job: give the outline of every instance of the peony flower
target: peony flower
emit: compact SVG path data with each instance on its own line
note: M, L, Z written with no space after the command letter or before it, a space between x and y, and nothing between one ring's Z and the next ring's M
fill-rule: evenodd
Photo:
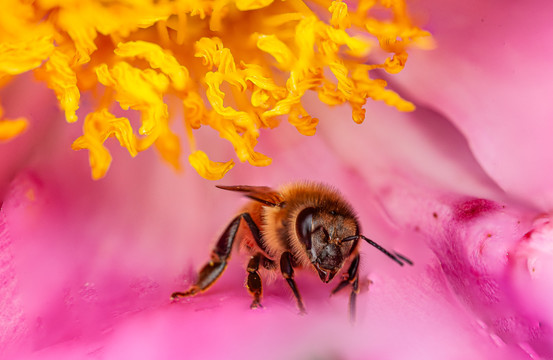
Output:
M477 140L479 125L468 126L482 107L458 98L459 82L444 82L436 93L430 74L440 69L442 80L458 75L458 68L442 66L444 56L471 65L471 58L452 45L470 43L447 19L461 19L458 28L469 29L487 19L502 20L493 4L479 5L460 13L451 5L431 3L413 4L413 13L428 15L427 25L437 40L437 50L420 54L416 69L390 82L417 111L406 114L374 102L366 105L367 122L359 126L352 125L350 108L321 108L319 100L306 96L300 106L320 120L317 137L304 137L295 129L282 126L260 134L259 154L271 154L272 165L263 169L239 165L225 177L224 184L242 183L272 185L303 178L324 181L337 186L358 211L365 235L414 259L415 266L403 269L370 247L362 247L361 290L357 323L352 327L347 318L347 293L329 297L330 288L306 270L296 277L309 314L300 317L285 283L278 280L265 286L264 309L249 310L250 297L243 287L245 259L236 253L223 277L207 292L178 303L171 303L168 295L187 286L208 257L212 241L245 200L214 188L213 184L189 172L176 174L148 151L130 159L119 149L103 142L113 134L128 151L152 134L131 132L129 127L159 113L134 101L141 118L123 120L124 114L106 113L109 105L98 109L90 94L84 103L84 135L76 127L57 125L53 96L27 78L15 79L1 95L7 119L30 118L26 131L1 146L7 162L2 167L2 208L0 212L0 353L7 358L231 358L356 359L379 358L516 359L552 357L551 308L547 301L551 282L549 267L551 231L547 203L535 192L504 186L521 182L510 173L490 171ZM81 62L104 48L91 53L86 31L71 33L59 25L54 30L57 47L72 39ZM43 68L39 71L49 87L53 87L67 117L73 116L75 85L57 88L52 84L61 71ZM194 134L194 141L215 159L232 156L213 132L205 131ZM48 39L31 44L24 54L37 52L37 59L20 57L19 66L28 70L48 57L47 64L56 62ZM144 26L144 19L169 25L155 25L159 34L174 29L154 9L142 18L130 18L130 27ZM57 8L50 16L86 28L55 3L42 1L39 9ZM111 81L110 62L104 80L106 103L117 97L119 81ZM92 180L81 154L68 149L87 143L94 177L106 176L99 181ZM172 147L159 135L154 143L164 159L177 159ZM521 120L506 113L502 135L518 128ZM489 147L507 168L507 149ZM199 162L219 175L225 172L198 154ZM477 91L480 78L465 77L462 84ZM170 73L147 71L149 84ZM154 67L149 60L137 55L135 66ZM20 18L28 20L45 13L28 14L23 6ZM92 88L85 75L76 90ZM515 19L526 25L531 12L527 11ZM100 19L83 5L90 22ZM501 90L504 84L489 82L490 90ZM533 127L523 134L530 140L537 129ZM112 155L118 163L105 173ZM103 34L96 41L119 41ZM33 27L28 34L53 30ZM488 119L496 117L482 119L482 129L489 129ZM162 116L160 131L170 123ZM492 31L481 36L498 39ZM76 65L86 73L92 67ZM500 142L491 132L485 137ZM276 108L277 98L269 106Z

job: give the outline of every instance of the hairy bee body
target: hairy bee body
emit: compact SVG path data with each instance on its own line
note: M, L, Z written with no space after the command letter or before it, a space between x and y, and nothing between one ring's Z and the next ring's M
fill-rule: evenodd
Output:
M327 224L336 223L336 233L334 237L358 234L359 228L355 214L350 206L335 189L320 184L308 183L294 183L284 187L279 191L282 195L284 204L282 207L263 207L262 212L264 241L268 248L279 248L278 256L282 255L282 251L291 251L294 259L297 263L307 267L311 264L296 232L295 224L299 213L306 208L318 208L323 209L328 213L322 221Z
M233 247L239 247L250 255L247 270L246 286L253 298L251 308L261 307L262 287L260 268L275 272L279 270L294 294L300 312L306 311L294 279L294 269L313 269L324 283L328 283L348 263L348 269L332 293L339 291L348 285L352 288L350 298L350 315L353 320L355 313L355 302L358 291L359 239L365 240L401 265L401 260L411 262L402 256L390 253L371 240L360 234L359 222L352 207L337 190L324 184L308 182L296 182L284 186L276 190L267 187L247 186L217 186L221 189L240 192L251 199L225 229L212 252L211 260L200 270L197 282L186 291L173 293L172 298L194 295L205 290L217 280L226 267Z

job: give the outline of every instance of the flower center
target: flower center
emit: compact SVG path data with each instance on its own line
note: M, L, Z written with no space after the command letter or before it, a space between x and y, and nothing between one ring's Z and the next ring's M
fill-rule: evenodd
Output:
M171 118L182 117L190 148L189 163L206 179L220 179L235 163L231 160L219 163L211 161L203 151L196 149L193 132L203 126L211 127L233 145L237 159L255 166L267 166L271 159L255 150L261 128L275 128L284 118L303 135L314 135L318 121L302 106L302 98L310 91L317 93L320 101L331 106L347 103L351 106L353 120L360 124L365 118L364 106L368 98L381 101L402 111L412 111L414 106L386 87L385 80L370 78L370 71L380 68L391 74L399 72L407 60L407 47L429 34L411 24L402 0L358 1L353 12L343 1L257 0L100 1L88 0L55 0L35 2L8 0L0 20L0 78L8 78L31 70L54 91L69 123L76 122L81 95L88 94L95 104L88 114L84 114L83 133L73 144L73 150L88 149L93 178L98 179L106 174L112 159L104 143L112 136L133 156L153 146L168 163L178 170L181 150L180 138L171 128ZM19 133L8 128L17 124L0 120L0 139L12 137ZM380 56L382 61L370 62Z

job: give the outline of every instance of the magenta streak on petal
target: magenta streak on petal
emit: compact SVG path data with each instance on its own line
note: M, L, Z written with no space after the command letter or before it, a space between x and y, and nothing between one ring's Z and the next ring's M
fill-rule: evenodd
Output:
M483 199L472 199L470 200L466 200L454 205L454 220L461 222L473 220L479 217L498 209L499 205L489 200Z
M454 202L447 211L441 211L437 217L428 217L427 222L436 222L437 226L419 226L424 231L435 230L427 233L428 239L440 262L441 267L453 292L464 306L472 312L489 333L508 346L534 355L548 357L553 349L553 320L550 313L535 313L531 302L525 299L527 290L511 279L514 274L509 254L517 254L517 246L531 225L528 221L521 222L520 213L496 203L476 199L467 201ZM525 288L532 289L531 280Z

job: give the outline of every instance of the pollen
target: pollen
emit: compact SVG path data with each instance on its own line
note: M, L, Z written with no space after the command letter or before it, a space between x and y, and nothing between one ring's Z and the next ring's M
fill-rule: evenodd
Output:
M211 128L232 145L237 159L257 167L271 164L271 157L255 150L263 129L272 129L287 121L303 135L315 135L319 120L311 114L305 97L313 93L326 106L349 105L354 123L362 123L366 117L365 105L368 100L380 101L400 111L412 111L415 106L387 87L387 82L377 76L378 71L397 75L408 61L408 50L414 47L429 48L432 43L430 34L413 24L403 0L359 0L350 7L345 1L259 0L143 0L139 1L51 0L36 1L4 0L0 17L0 86L5 86L12 79L28 71L52 90L68 123L81 123L82 135L73 141L72 149L87 150L93 179L100 179L106 175L113 159L106 142L117 141L132 158L153 147L161 159L177 170L182 168L183 141L187 142L188 162L204 178L214 180L222 178L235 164L234 160L212 161L208 155L210 148L196 149L195 135L202 128ZM3 119L0 113L0 140L9 140L24 131L28 124L26 119Z
M28 122L26 118L8 119L3 118L3 110L0 106L0 141L8 141L12 139L25 131L28 126Z

